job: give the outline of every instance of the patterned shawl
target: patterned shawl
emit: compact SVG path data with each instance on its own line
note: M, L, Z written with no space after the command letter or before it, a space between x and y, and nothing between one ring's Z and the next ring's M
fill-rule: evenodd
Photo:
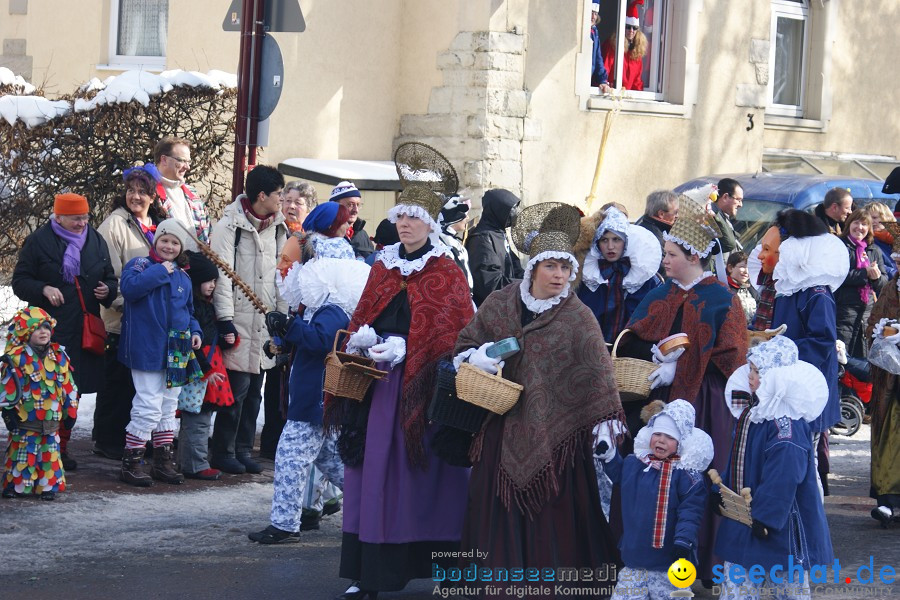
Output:
M448 256L431 257L422 269L405 277L396 269L389 269L380 261L375 261L348 329L352 332L364 324L371 325L400 291L406 288L411 314L411 321L407 344L406 362L400 402L400 414L408 454L413 465L423 466L427 464L423 441L426 423L426 408L436 386L437 364L440 359L449 358L459 332L472 318L474 312L467 282L460 268ZM351 400L326 395L324 424L331 430L339 428Z
M501 499L509 509L512 499L524 514L534 515L559 492L558 475L573 462L576 454L595 424L610 419L622 419L622 408L613 374L612 364L599 325L590 310L573 293L523 328L521 324L522 308L517 281L488 296L473 320L461 333L455 349L456 353L508 337L516 337L522 350L505 361L503 377L525 386L517 404L501 418L504 422L501 457L497 475ZM484 429L473 443L471 455L473 462L479 461Z

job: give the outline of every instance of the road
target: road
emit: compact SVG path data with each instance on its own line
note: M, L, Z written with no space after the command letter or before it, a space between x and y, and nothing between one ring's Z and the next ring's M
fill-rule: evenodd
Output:
M340 546L340 514L324 519L321 530L303 533L301 543L282 546L261 546L248 541L246 533L266 527L271 496L272 461L262 461L267 470L261 475L227 476L220 482L189 481L180 486L157 485L144 491L117 482L118 463L90 455L90 441L76 438L71 452L79 461L79 469L69 475L70 489L51 503L26 498L0 501L0 542L4 551L0 598L59 599L80 600L178 598L221 600L236 598L327 600L342 592L346 582L337 578ZM868 498L869 442L867 425L852 438L834 438L832 445L832 494L826 502L829 526L842 573L853 573L873 555L876 571L885 564L900 570L900 524L884 531L868 514L874 503ZM878 589L853 584L820 590L813 598L868 598L899 594L898 585ZM379 595L383 600L433 598L430 582L418 581L402 592ZM697 598L713 598L712 594L695 584Z

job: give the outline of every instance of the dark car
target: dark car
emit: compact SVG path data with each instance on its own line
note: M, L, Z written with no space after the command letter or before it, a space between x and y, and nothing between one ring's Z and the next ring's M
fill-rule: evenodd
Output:
M812 212L822 201L827 191L835 187L847 188L853 196L855 208L873 200L883 202L892 210L900 198L900 194L887 194L882 191L885 182L879 180L823 175L809 175L789 173L759 173L755 174L726 174L700 177L675 187L675 192L682 192L727 178L733 178L741 184L744 192L744 201L735 221L735 230L742 245L748 251L753 248L780 210L791 207Z

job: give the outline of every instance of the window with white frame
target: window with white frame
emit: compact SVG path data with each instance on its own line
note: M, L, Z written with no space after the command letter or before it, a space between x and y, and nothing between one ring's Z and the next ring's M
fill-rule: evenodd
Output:
M628 91L627 97L662 101L664 84L666 57L667 0L617 0L617 2L602 2L590 6L599 10L588 12L592 48L591 83L595 93L600 92L601 77L605 74L608 85L612 88ZM596 15L600 18L592 22Z
M808 0L772 0L769 53L768 114L792 117L803 117L806 97L806 73L808 69L809 9Z
M166 54L169 4L168 0L110 0L110 19L109 64L130 67L141 67L153 69L164 69L166 65Z

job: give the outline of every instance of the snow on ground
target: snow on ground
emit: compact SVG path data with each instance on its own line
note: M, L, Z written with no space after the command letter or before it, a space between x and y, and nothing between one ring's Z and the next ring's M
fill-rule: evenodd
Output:
M267 522L273 487L267 483L247 483L234 486L219 486L197 491L173 489L158 495L126 493L115 491L95 493L63 493L52 504L35 499L2 500L4 518L0 523L0 540L5 548L40 548L40 551L10 552L4 558L4 573L8 576L16 572L37 573L66 564L81 564L111 554L125 556L152 548L155 554L203 552L210 555L229 550L239 541L246 544L246 533ZM38 540L53 540L44 544Z

